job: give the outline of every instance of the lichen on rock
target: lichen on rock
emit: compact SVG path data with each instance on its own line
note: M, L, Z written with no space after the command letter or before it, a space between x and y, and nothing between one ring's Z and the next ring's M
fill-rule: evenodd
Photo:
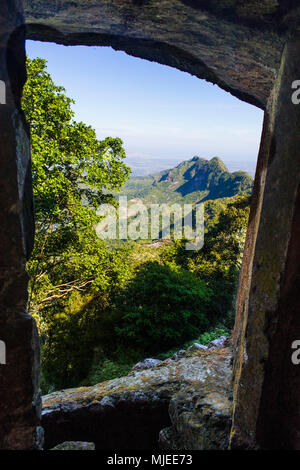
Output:
M176 449L224 449L228 442L231 419L231 390L230 386L231 376L231 356L229 348L217 348L212 350L186 351L183 357L173 360L162 361L151 368L131 371L129 375L92 386L55 392L44 397L42 420L45 431L45 448L51 448L64 441L86 441L95 442L96 449L159 449L158 439L162 448Z

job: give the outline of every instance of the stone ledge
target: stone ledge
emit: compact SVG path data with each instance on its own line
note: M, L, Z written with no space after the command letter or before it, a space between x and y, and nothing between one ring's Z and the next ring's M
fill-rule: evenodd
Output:
M43 398L42 424L45 430L45 448L50 448L61 442L68 441L94 441L97 449L158 449L159 431L172 425L181 449L226 449L230 430L231 394L231 354L228 348L191 352L181 359L164 361L150 369L139 371L132 371L128 376L115 379L90 387L83 387L55 392ZM173 440L168 448L175 448Z

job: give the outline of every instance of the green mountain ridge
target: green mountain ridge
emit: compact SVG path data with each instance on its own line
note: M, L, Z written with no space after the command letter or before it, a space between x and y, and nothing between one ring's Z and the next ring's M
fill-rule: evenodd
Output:
M149 175L145 177L131 177L122 189L122 193L130 199L141 199L145 204L158 203L173 203L178 202L191 203L195 203L227 197L231 197L239 194L252 192L253 180L249 174L243 171L236 171L231 174L219 156L209 160L196 156L189 160L184 161L174 168Z

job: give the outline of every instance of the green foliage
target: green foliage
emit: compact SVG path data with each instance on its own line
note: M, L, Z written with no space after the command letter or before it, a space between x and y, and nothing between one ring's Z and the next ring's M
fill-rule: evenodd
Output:
M35 298L34 309L34 315L37 319L41 335L42 347L42 366L45 383L52 384L57 389L69 386L76 386L86 375L93 360L95 346L99 344L108 345L111 341L114 333L108 311L112 298L124 282L123 276L127 276L126 270L128 265L127 254L120 251L116 253L107 252L104 260L96 252L92 253L96 263L98 258L97 270L101 271L101 281L95 267L95 280L87 281L78 279L79 273L73 271L85 267L83 258L73 267L74 260L70 259L68 265L67 260L63 266L69 279L73 279L67 287L55 284L50 291L41 289L40 284L38 288L40 301ZM46 274L54 284L60 274L54 270Z
M212 291L211 301L209 307L209 313L216 323L222 322L225 327L231 328L233 324L235 305L235 296L241 264L250 207L250 196L236 196L224 205L221 202L221 207L215 207L212 212L214 215L207 225L204 246L200 251L191 252L186 255L184 244L181 240L174 243L164 254L163 258L166 260L176 260L176 263L195 274L198 278L205 282L206 286Z
M95 327L109 302L109 298L127 276L126 249L108 253L105 245L97 236L94 227L100 220L95 210L101 202L115 202L111 192L118 190L128 177L130 171L123 162L125 155L121 139L108 137L102 141L97 140L95 130L83 123L74 121L71 105L73 101L65 95L65 90L55 84L46 70L46 62L41 59L27 60L28 79L25 87L22 105L31 129L33 186L36 222L36 238L34 250L28 268L30 276L29 295L29 308L37 319L42 341L43 375L45 382L59 386L75 384L86 372L86 368L92 359L96 335Z
M195 341L205 344L231 328L235 294L249 211L249 197L224 198L205 202L205 244L200 252L187 252L183 241L151 243L118 242L107 244L96 236L95 226L100 220L95 209L103 202L116 203L114 196L128 178L130 172L123 161L125 155L121 139L109 137L100 142L91 126L74 121L72 107L73 101L65 95L65 90L55 84L46 70L46 62L41 59L27 60L28 79L24 92L23 107L31 127L32 149L33 185L36 216L36 243L28 268L30 276L29 295L29 307L36 319L41 336L42 354L42 385L44 393L56 389L84 384L91 384L126 374L137 361L150 354L159 354L173 347L181 347ZM251 188L252 181L242 173L230 174L220 159L207 160L195 158L171 171L138 180L129 180L127 191L146 196L147 201L159 202L163 193L172 202L179 200L185 202L231 195ZM198 181L202 169L206 175L205 180Z
M55 85L50 76L46 71L46 62L41 59L27 60L27 68L28 78L24 91L22 105L28 121L31 127L32 165L36 219L40 223L62 223L62 218L68 222L80 210L78 223L83 222L86 217L94 215L93 211L89 210L89 206L96 207L104 200L111 200L111 195L104 195L104 191L111 191L120 188L129 176L129 170L122 161L126 156L120 139L109 137L102 141L98 140L94 129L81 122L77 122L73 120L74 113L71 107L73 101L64 94L64 88ZM88 202L84 207L81 203L82 199Z
M59 277L57 270L61 271L59 284L71 281L63 266L73 260L72 265L80 277L91 280L99 285L103 285L104 280L97 266L99 255L104 260L103 244L98 240L94 227L100 219L94 210L101 202L114 202L113 196L108 191L117 191L128 178L129 170L123 162L125 155L121 139L109 137L102 141L97 140L95 132L91 127L73 120L72 100L65 96L63 88L56 86L46 71L46 62L41 59L27 60L27 69L28 77L23 96L23 108L31 128L33 185L36 222L36 241L32 261L29 265L31 277L31 294L35 296L35 284L44 272L48 274L55 268L55 278Z
M121 340L126 344L135 344L139 346L143 346L144 350L150 353L161 351L174 345L178 345L186 339L192 338L209 326L209 322L206 313L211 293L205 286L203 282L199 281L193 274L174 265L162 265L157 262L147 262L118 297L116 307L121 314L121 321L115 329Z
M223 327L217 327L213 329L213 330L205 332L198 337L196 339L194 342L205 345L209 344L212 341L223 336L229 336L230 334L230 330L226 329ZM193 343L191 343L186 346L189 346Z
M116 378L120 377L125 376L129 373L132 368L132 363L126 364L118 363L110 359L105 359L101 365L91 371L87 385L92 385Z
M253 180L247 173L240 171L230 173L220 158L216 157L209 160L203 158L195 157L193 159L180 163L177 167L144 177L131 177L122 190L122 193L127 195L129 199L140 198L145 204L156 203L172 203L179 202L192 204L201 201L205 201L218 199L226 197L231 197L242 193L251 191Z
M203 345L207 345L212 341L222 336L230 336L230 330L223 327L216 327L213 329L205 332L196 337L192 340L186 342L181 345L181 349L186 350L190 346L196 343ZM172 348L166 352L158 354L156 358L163 360L171 357L178 352L178 349Z
M114 342L114 348L111 348L111 352L109 355L100 347L95 348L93 360L88 375L81 383L81 385L93 385L98 383L127 375L135 364L140 360L143 355L143 350L138 348L133 349L130 347L124 348L119 344L116 346ZM111 336L110 341L115 341Z

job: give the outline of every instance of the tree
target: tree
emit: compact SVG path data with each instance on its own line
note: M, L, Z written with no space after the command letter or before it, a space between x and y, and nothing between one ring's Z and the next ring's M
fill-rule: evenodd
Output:
M69 250L81 252L83 248L95 243L100 246L93 227L99 220L94 209L104 202L113 202L113 197L109 192L118 190L128 178L130 170L124 163L125 153L121 139L109 137L102 141L98 141L94 129L81 122L73 121L74 113L71 107L73 101L65 95L65 88L56 85L46 70L46 61L38 58L33 60L27 59L27 69L28 77L23 96L23 108L31 129L32 163L33 184L36 224L36 243L30 266L32 295L34 295L34 286L38 276L42 275L40 263L49 260L52 267L57 262L64 262L64 254L69 255ZM35 260L39 265L37 273ZM68 285L67 292L72 288Z
M250 208L250 196L236 196L229 199L210 201L205 204L205 237L203 249L187 254L183 240L175 241L165 253L163 257L165 261L175 260L181 267L192 272L213 292L207 312L211 320L228 328L232 327L234 315L234 305L239 273L241 265Z
M54 351L60 350L59 358L62 362L59 375L63 378L68 369L75 371L71 364L79 344L70 345L67 335L72 333L74 343L85 335L85 346L91 350L94 325L101 310L105 305L110 291L116 287L126 268L124 263L119 260L123 253L108 253L102 241L98 239L94 226L100 221L95 210L102 202L117 203L110 192L118 190L128 178L130 170L124 163L125 153L121 139L109 137L102 141L98 140L94 129L84 123L75 121L72 108L73 100L67 97L64 88L56 85L47 71L45 60L38 58L33 60L27 59L27 67L28 79L24 89L23 102L23 109L31 128L32 167L36 225L36 237L34 250L28 266L30 276L29 293L29 308L36 317L42 336L45 363L50 362L48 370L58 361ZM84 365L84 357L79 360ZM86 328L83 335L82 328Z
M164 351L173 346L180 346L184 341L195 338L209 327L210 323L207 311L211 295L210 289L192 273L182 269L174 264L163 265L155 261L144 264L117 299L116 309L120 317L116 331L122 341L129 347L133 344L144 349L148 353L156 353Z

